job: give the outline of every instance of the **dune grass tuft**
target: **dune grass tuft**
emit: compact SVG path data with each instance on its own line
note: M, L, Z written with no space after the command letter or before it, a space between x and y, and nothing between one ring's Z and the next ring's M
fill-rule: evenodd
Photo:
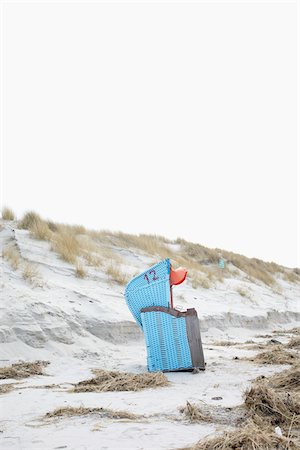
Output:
M19 268L20 262L20 255L15 245L9 245L3 249L3 256L5 260L7 260L11 267L15 270L16 270Z
M2 219L5 220L10 221L15 220L16 217L12 209L8 207L3 207L2 210Z
M38 220L33 221L29 228L31 236L32 236L37 239L49 241L50 240L52 236L52 232L49 227L47 223L41 219L36 219Z
M8 379L12 378L15 379L26 378L35 375L43 375L43 368L47 366L50 363L47 361L37 361L33 362L24 362L16 363L6 367L0 367L0 379Z
M283 275L283 279L291 283L299 283L300 281L300 276L297 272L297 271L290 270L286 270Z
M85 278L86 276L86 272L83 266L78 262L76 262L75 269L75 276L78 278Z
M26 212L18 224L19 228L22 229L30 230L35 223L42 220L40 216L38 214L33 211L29 211L27 212Z
M120 285L125 285L129 280L129 279L128 275L123 272L122 271L120 266L117 262L113 261L111 261L107 267L106 266L105 272L110 278L113 282L115 282Z
M197 272L192 272L191 275L191 283L193 288L196 289L199 287L201 287L205 289L209 289L211 286L211 284L209 280L206 276L201 273Z
M40 274L37 267L28 262L26 263L25 264L22 273L23 279L27 281L31 284L34 285L40 278Z
M93 254L95 253L83 252L83 256L88 266L96 267L100 267L103 263L102 259L97 255Z
M168 382L166 376L162 373L149 373L137 374L114 371L96 370L92 370L96 377L77 383L74 387L73 392L95 392L118 391L137 391L145 389L167 386Z
M80 247L75 235L65 232L67 231L63 231L55 234L52 241L52 249L60 255L61 259L67 262L72 264L76 263L77 256L80 252Z

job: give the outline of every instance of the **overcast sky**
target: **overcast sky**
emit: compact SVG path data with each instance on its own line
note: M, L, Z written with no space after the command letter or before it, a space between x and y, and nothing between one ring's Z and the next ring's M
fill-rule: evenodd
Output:
M182 237L210 247L218 247L294 267L300 263L297 259L297 233L299 229L299 160L297 156L297 2L243 1L144 2L56 1L3 1L1 5L1 71L2 117L1 121L2 151L2 203L14 209L18 216L31 208L54 221L83 224L88 227L139 233L157 233L171 238Z

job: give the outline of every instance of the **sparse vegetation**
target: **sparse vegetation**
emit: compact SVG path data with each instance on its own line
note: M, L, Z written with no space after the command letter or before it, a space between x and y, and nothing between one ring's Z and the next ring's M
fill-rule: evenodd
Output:
M180 412L191 422L195 423L204 422L211 422L212 420L211 416L201 411L201 410L198 406L187 401L185 406L181 408L180 407Z
M296 328L285 330L275 330L271 332L274 334L293 334L300 335L300 327L294 327Z
M230 262L245 273L252 279L256 279L269 286L275 285L275 280L273 276L273 266L269 266L264 262L255 258L250 259L245 257L241 255L237 255L230 253Z
M98 407L94 407L90 408L81 406L79 407L64 407L58 408L51 412L48 412L45 416L46 419L53 418L61 417L84 416L95 414L101 418L133 420L136 420L141 417L127 411L118 410L114 410Z
M207 289L213 286L215 282L222 282L225 277L231 277L243 274L252 282L261 282L280 292L280 288L276 283L275 276L280 273L282 278L292 282L300 282L300 269L288 269L274 263L268 263L255 258L250 258L220 249L210 249L199 244L188 242L183 239L172 241L160 236L143 234L135 235L119 232L85 230L84 226L78 225L71 226L42 220L40 216L32 211L26 213L19 223L20 228L28 229L33 236L38 239L49 240L52 244L52 250L58 253L63 260L75 265L77 257L85 258L88 266L98 267L112 260L111 264L107 265L106 272L112 280L122 285L128 281L127 276L120 272L120 266L121 260L118 254L118 249L123 248L137 249L146 254L155 257L155 261L168 257L174 264L186 267L189 272L189 278L194 288L201 287ZM238 290L240 296L250 298L248 293L243 287ZM225 269L219 269L218 263L221 256L225 261Z
M288 428L293 419L294 425L300 425L300 406L299 397L292 395L288 395L287 392L280 392L267 387L265 383L254 383L245 394L245 404L253 421L254 421L259 425L267 422L273 426L279 425L279 426Z
M37 283L40 279L41 277L37 267L27 262L24 266L23 268L22 275L24 279L25 280L32 284L33 284Z
M287 269L283 274L283 279L289 282L294 283L299 283L300 281L300 277L297 271L289 270Z
M211 284L208 278L204 275L197 272L192 272L191 277L192 288L196 289L199 287L201 287L205 289L209 289L211 286Z
M52 249L59 254L62 259L67 262L72 264L76 263L76 259L80 252L80 247L77 239L75 235L74 235L65 231L61 231L63 232L57 233L53 236L52 245Z
M248 298L250 298L249 291L242 287L239 287L237 290L238 294L243 297Z
M119 264L113 261L111 261L109 265L106 267L105 272L110 278L113 281L119 284L120 285L125 285L129 280L129 276L124 273L123 273Z
M23 218L19 221L18 225L20 229L25 229L30 230L35 224L36 223L42 220L40 216L36 213L33 211L29 211L24 214Z
M220 346L232 346L239 345L239 343L237 342L231 341L227 340L229 341L219 341L211 343L211 345Z
M140 234L141 235L132 235L120 232L116 233L110 233L111 238L111 242L114 242L116 246L128 248L135 248L153 256L159 257L162 259L169 257L172 258L173 253L165 244L171 242L161 236Z
M290 340L286 345L287 348L294 348L299 349L300 347L300 337L296 336L291 339Z
M12 383L7 383L5 384L1 384L0 387L0 394L4 394L10 392L14 389L14 384Z
M32 223L29 228L30 232L31 235L36 238L36 239L49 241L52 237L52 233L47 223L47 222L44 221L40 219L35 219Z
M77 278L85 278L86 274L86 272L83 266L78 262L76 262L75 270L75 274Z
M6 367L0 367L0 379L11 379L9 378L15 379L26 378L35 375L43 375L43 369L50 363L47 361L36 361L34 362L24 362L16 363Z
M12 221L16 218L14 213L13 210L8 207L3 207L2 212L2 218L3 220Z
M294 365L284 371L277 373L267 378L264 376L259 377L257 380L259 382L266 382L267 386L280 391L284 391L289 392L293 391L298 392L300 391L300 365Z
M285 437L281 437L276 434L273 429L267 428L262 428L258 426L252 421L249 420L246 425L233 431L228 431L219 436L202 440L192 446L183 448L180 450L275 450L273 449L282 450L295 450L299 447L290 439Z
M299 367L294 366L289 369L281 373L273 375L269 378L264 377L260 377L252 383L252 386L244 393L244 407L247 413L239 421L239 426L234 430L215 437L203 439L194 445L180 450L271 450L275 449L280 450L294 450L298 449L300 443L298 430L300 423L300 397L295 395L299 390L300 386ZM275 433L275 428L277 425L282 431L282 437ZM190 412L194 413L194 407Z
M97 370L93 370L95 377L88 380L77 383L74 387L73 392L95 392L118 391L138 391L144 389L162 387L167 385L168 381L164 374L159 372L155 373L148 373L136 374L113 371Z
M20 255L15 245L11 244L9 245L3 249L3 255L4 259L8 261L8 262L14 270L17 270L19 268L20 262Z
M292 352L288 352L288 351L283 349L282 346L272 346L271 348L265 351L258 354L253 358L247 358L250 360L255 362L259 364L294 364L299 362L299 358L296 353Z
M102 259L99 256L95 255L92 253L85 252L83 255L84 259L85 257L86 262L89 266L98 267L100 267L103 263Z

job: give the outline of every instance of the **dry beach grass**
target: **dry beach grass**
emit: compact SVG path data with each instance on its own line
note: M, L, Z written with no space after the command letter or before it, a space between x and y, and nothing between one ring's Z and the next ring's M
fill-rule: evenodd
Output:
M95 374L95 377L88 380L82 381L76 384L72 390L74 392L96 392L119 391L138 391L144 389L155 388L167 386L168 382L166 376L162 373L147 373L137 374L114 371L96 370L91 371Z
M81 406L79 407L74 407L68 406L70 407L65 407L57 408L53 411L46 413L45 417L46 419L62 417L70 417L79 416L96 415L102 417L100 418L119 419L132 420L136 420L141 417L131 413L127 411L122 411L109 409L98 407L94 407L90 408Z
M4 394L10 392L14 389L14 384L12 383L8 383L6 384L1 384L0 387L0 394Z
M208 414L202 411L201 410L196 404L193 404L187 401L185 406L180 408L179 410L184 416L188 420L193 423L206 422L211 422L212 420L211 416Z
M76 265L78 257L82 257L89 266L100 267L106 260L104 271L114 283L124 285L128 280L128 275L122 271L120 265L121 261L118 255L118 248L135 249L156 259L155 261L168 257L177 265L185 266L189 270L191 287L209 289L225 278L242 274L251 281L261 283L270 286L276 286L275 275L279 274L286 277L292 283L300 283L300 275L296 269L288 269L273 263L268 263L255 258L248 258L242 255L218 249L210 249L204 246L179 239L172 241L160 236L143 234L133 235L121 232L99 231L86 230L83 226L79 225L72 226L43 220L36 212L28 211L18 223L19 228L27 229L33 237L50 242L52 250L59 254L61 258L71 264ZM217 264L221 255L226 261L225 269L219 269ZM250 297L249 291L239 287L238 293L243 297Z
M270 387L277 390L290 392L291 391L298 393L300 392L300 365L293 365L292 367L281 372L275 374L267 378L263 376L258 378L257 381L265 381L268 385Z
M300 347L300 337L296 336L296 337L291 338L289 342L286 345L287 348L295 348L299 349Z
M16 219L15 215L12 209L8 207L3 207L2 210L2 219L4 220L11 221Z
M8 261L8 262L13 269L16 270L18 269L21 261L20 260L20 255L15 245L11 244L9 245L8 245L4 248L2 253L5 260Z
M259 364L294 364L300 361L297 353L288 351L282 348L283 347L278 345L276 346L272 346L265 351L258 354L251 358L246 358L249 360Z
M190 447L186 447L185 450L269 450L277 449L284 450L295 450L300 448L300 398L297 394L300 384L299 367L293 366L291 368L281 373L274 375L269 378L265 377L260 377L252 383L251 387L244 393L244 407L246 412L245 417L241 419L240 424L235 430L225 432L219 436L202 440ZM190 413L196 417L196 421L201 421L201 415L194 414L195 404ZM275 427L279 427L283 436L279 436L275 431Z
M44 375L43 369L50 363L47 361L36 361L34 362L22 362L16 363L6 367L0 367L0 379L11 379L9 378L16 379L25 378L36 375Z
M219 436L202 440L192 446L183 448L180 450L276 450L295 450L300 447L288 438L284 437L280 437L273 432L273 430L267 429L262 429L250 420L245 426L234 431L228 431Z
M280 391L267 387L266 382L260 383L259 382L253 384L245 394L245 404L248 410L250 417L259 425L264 425L268 424L274 426L279 426L287 431L292 421L295 427L300 424L300 401L299 396L293 395L289 392L285 391Z
M26 262L23 268L22 275L24 279L25 280L32 284L36 283L40 278L41 277L38 269L36 265L30 264L32 263Z

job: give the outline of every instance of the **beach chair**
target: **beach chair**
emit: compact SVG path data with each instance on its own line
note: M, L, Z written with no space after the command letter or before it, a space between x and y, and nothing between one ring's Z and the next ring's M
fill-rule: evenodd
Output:
M205 365L201 340L199 322L195 308L182 312L173 307L172 286L179 284L185 280L188 271L181 268L173 270L168 258L151 267L128 283L125 290L125 296L127 304L137 323L143 331L147 349L147 362L149 371L171 371L205 369Z

